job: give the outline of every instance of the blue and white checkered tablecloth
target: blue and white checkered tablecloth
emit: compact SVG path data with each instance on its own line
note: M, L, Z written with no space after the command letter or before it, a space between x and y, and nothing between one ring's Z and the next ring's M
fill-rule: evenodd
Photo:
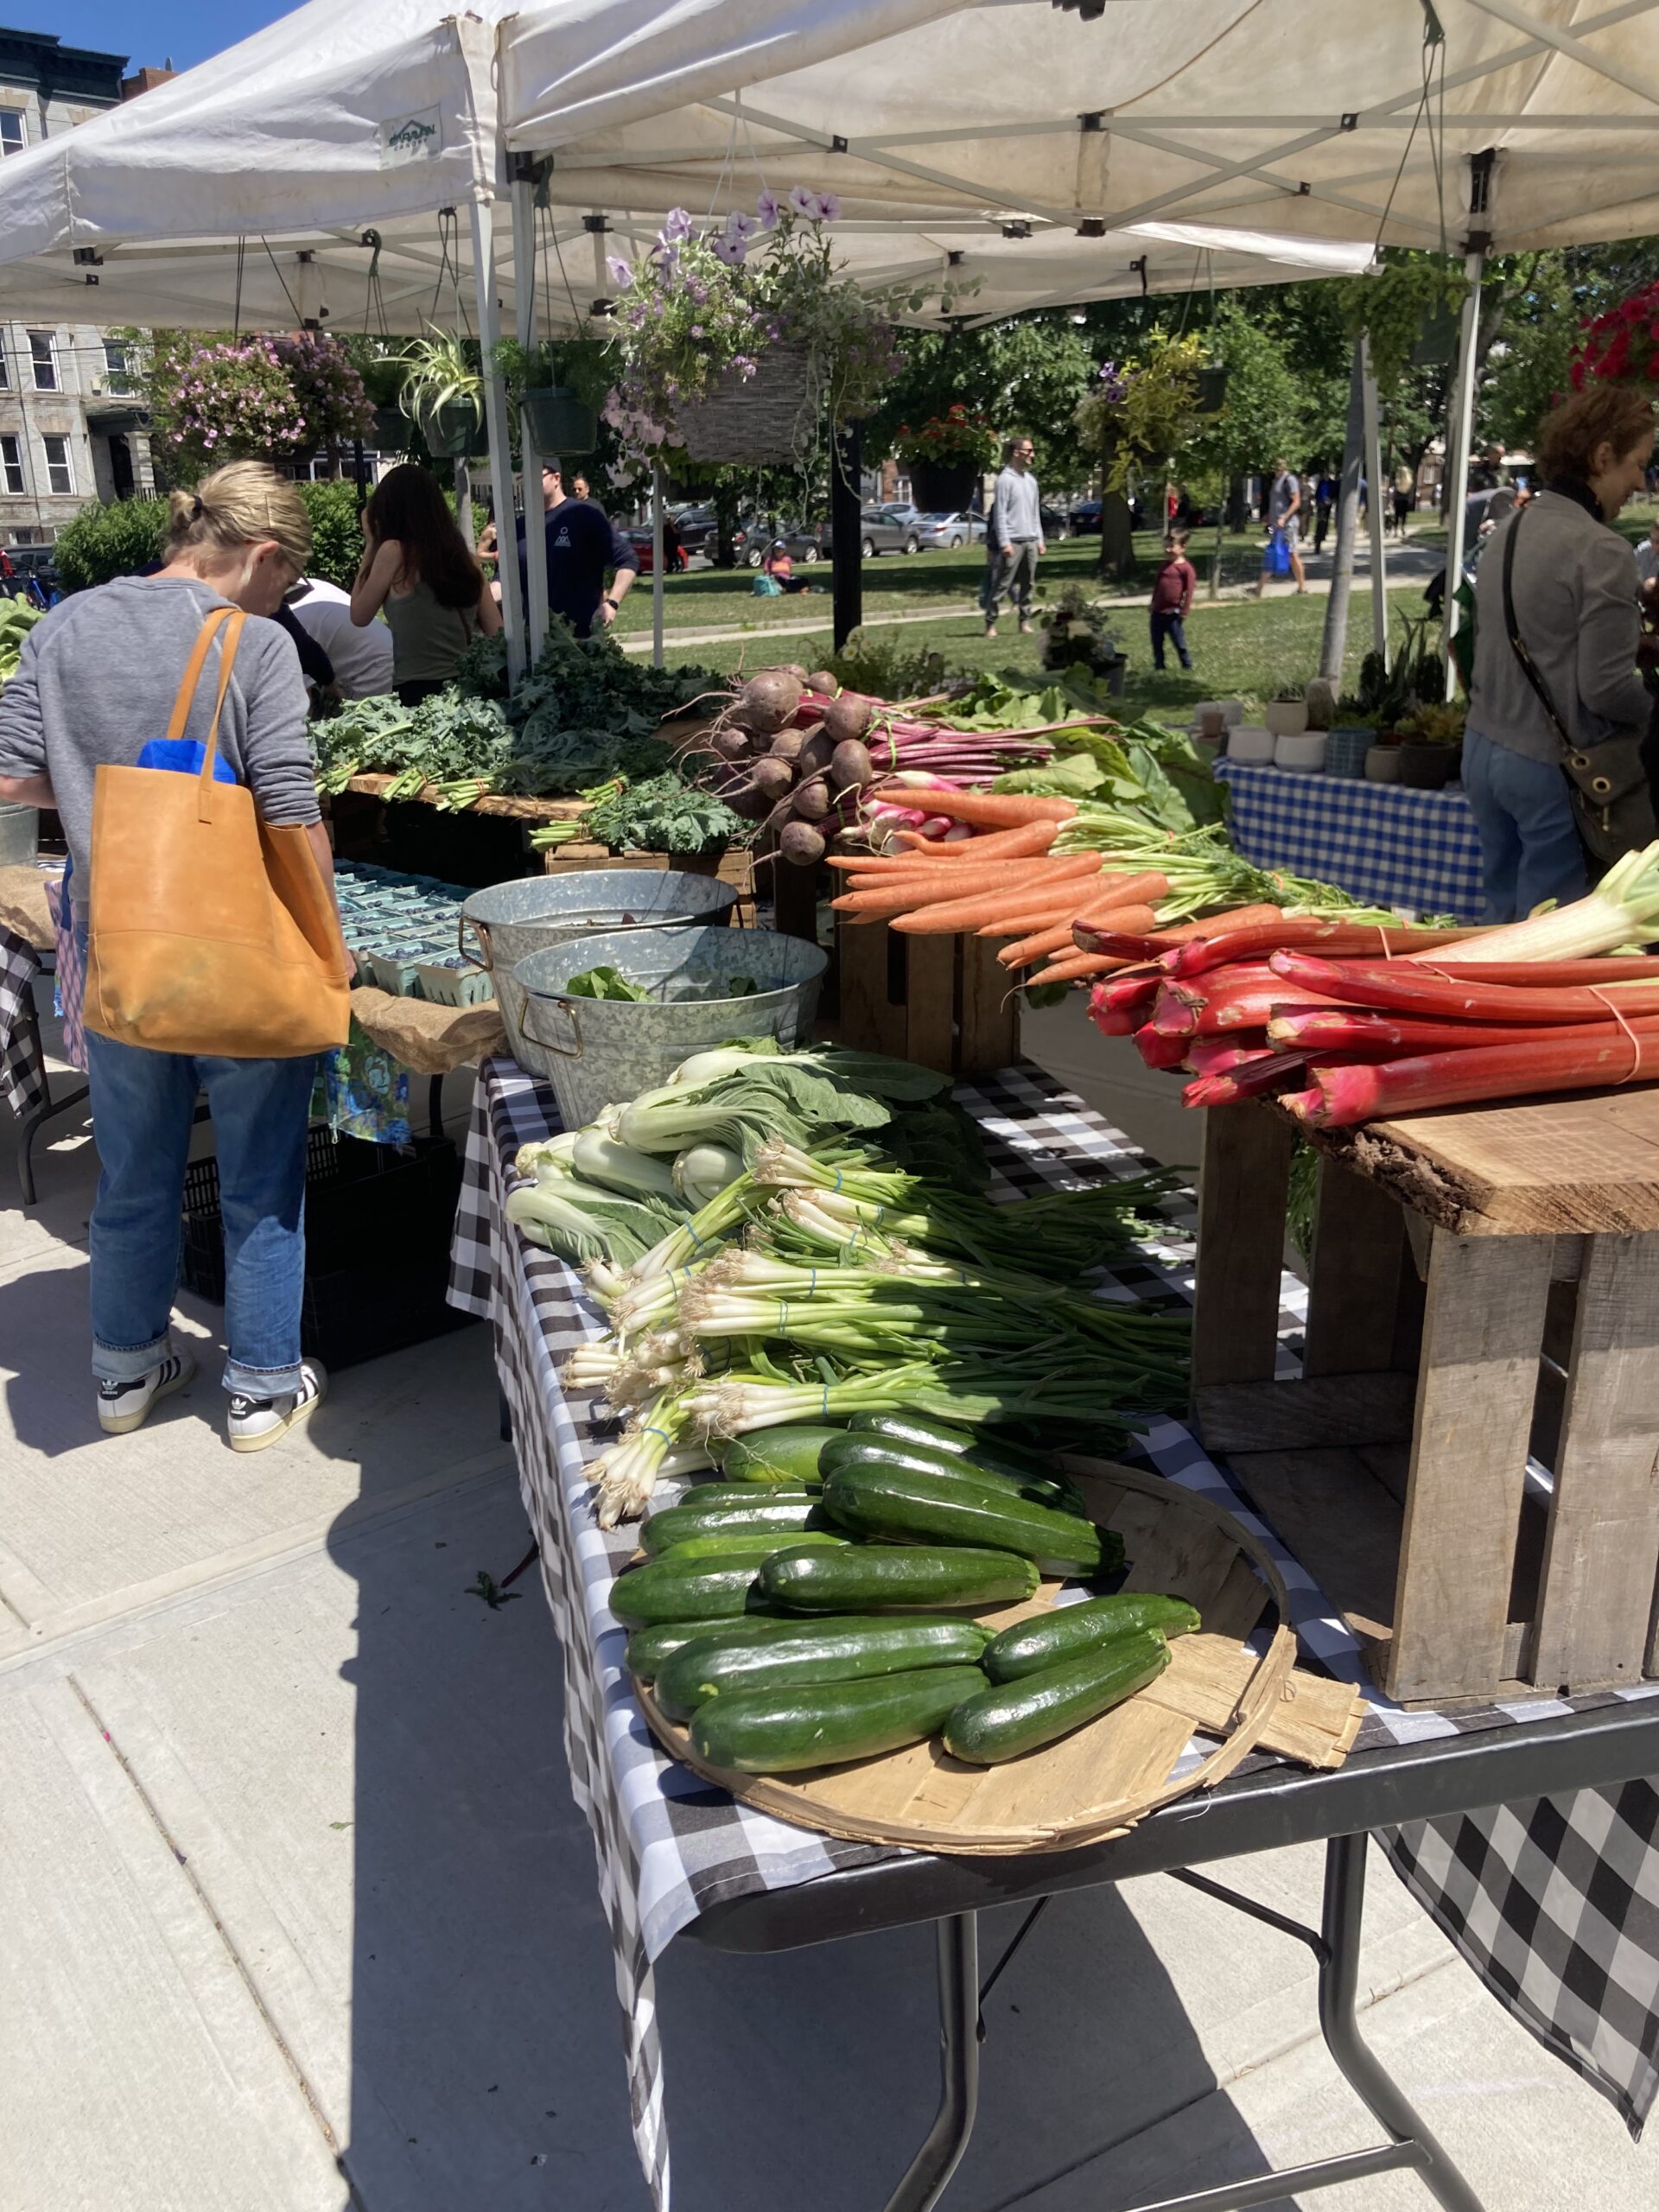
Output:
M1223 758L1215 769L1232 793L1231 836L1238 852L1254 866L1281 868L1332 883L1356 899L1386 906L1478 922L1483 911L1478 839L1472 811L1461 788L1430 791L1234 762Z

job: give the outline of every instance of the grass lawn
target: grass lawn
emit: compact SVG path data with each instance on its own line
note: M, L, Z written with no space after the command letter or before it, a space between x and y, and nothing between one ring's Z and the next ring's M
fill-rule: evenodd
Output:
M1167 720L1185 722L1198 700L1236 696L1259 703L1285 682L1304 682L1317 671L1326 601L1323 596L1195 605L1186 631L1196 665L1189 674L1173 663L1161 676L1152 670L1146 611L1127 608L1116 626L1117 639L1130 658L1123 702L1129 711L1151 710ZM874 644L890 644L901 652L931 650L944 654L950 671L1014 670L1030 675L1039 670L1041 632L1024 638L1006 620L997 639L986 639L977 613L868 633ZM760 639L725 640L686 649L685 658L724 672L765 664ZM1370 594L1356 589L1351 605L1344 684L1351 686L1371 642ZM828 620L821 635L789 641L782 652L809 666L830 649ZM1415 607L1415 594L1401 594L1390 600L1393 635L1401 638L1403 616Z

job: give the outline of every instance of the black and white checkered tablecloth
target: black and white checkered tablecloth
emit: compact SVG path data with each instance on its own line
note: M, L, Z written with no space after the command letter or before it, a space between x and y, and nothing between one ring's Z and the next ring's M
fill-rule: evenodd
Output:
M667 2204L669 2167L652 1964L677 1931L715 1903L893 1854L789 1827L740 1804L661 1753L638 1711L622 1661L626 1636L607 1607L611 1583L636 1546L632 1533L597 1529L584 1467L609 1433L591 1402L564 1397L557 1373L567 1351L604 1327L570 1269L512 1230L501 1211L518 1147L558 1126L551 1090L502 1058L480 1069L453 1249L451 1302L493 1322L501 1381L511 1408L524 1503L539 1541L543 1578L564 1654L566 1744L574 1790L594 1831L600 1888L614 1946L636 2145L658 2203ZM1659 2091L1659 1779L1385 1832L1379 1840L1412 1891L1516 2018L1611 2101L1636 2133ZM1369 1707L1353 1759L1402 1742L1474 1732L1595 1707L1643 1691L1439 1712L1401 1712L1370 1686L1351 1633L1239 1489L1179 1422L1156 1420L1141 1433L1141 1463L1227 1507L1271 1549L1286 1583L1304 1660L1362 1687ZM1000 1198L1141 1174L1153 1164L1081 1102L1028 1065L961 1084L956 1095L985 1132ZM1179 1200L1162 1210L1168 1229L1103 1281L1105 1296L1181 1303L1192 1296L1193 1213ZM1302 1286L1286 1275L1281 1334L1294 1339L1306 1316Z
M41 963L36 948L10 931L0 926L0 1093L20 1120L44 1102L47 1093L46 1073L41 1057L37 1024L33 1020L32 987Z

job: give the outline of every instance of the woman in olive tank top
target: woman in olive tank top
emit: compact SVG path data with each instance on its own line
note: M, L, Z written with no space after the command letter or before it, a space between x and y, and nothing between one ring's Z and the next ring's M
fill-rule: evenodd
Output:
M362 517L365 550L351 592L352 620L365 628L384 608L394 647L394 689L402 704L412 707L452 681L461 653L476 634L495 635L501 628L500 609L435 479L418 466L405 464L391 470L371 494Z

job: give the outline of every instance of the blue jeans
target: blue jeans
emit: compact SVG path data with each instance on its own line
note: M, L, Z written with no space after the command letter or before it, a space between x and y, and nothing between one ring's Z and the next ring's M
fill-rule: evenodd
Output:
M298 1389L304 1259L303 1211L308 1107L315 1069L315 1056L276 1059L194 1058L125 1045L88 1031L86 1039L92 1109L102 1171L90 1225L92 1370L97 1379L132 1381L168 1355L169 1313L177 1286L183 1184L198 1089L206 1086L215 1127L226 1266L225 1389L261 1399Z
M1588 879L1566 775L1556 764L1539 762L1498 745L1471 728L1465 734L1461 777L1478 830L1486 922L1500 925L1525 916L1541 902L1553 898L1563 905L1587 894Z
M1185 636L1183 618L1179 612L1166 610L1153 610L1150 614L1152 651L1155 670L1162 671L1166 666L1165 650L1166 639L1173 645L1183 669L1191 669L1192 663Z

